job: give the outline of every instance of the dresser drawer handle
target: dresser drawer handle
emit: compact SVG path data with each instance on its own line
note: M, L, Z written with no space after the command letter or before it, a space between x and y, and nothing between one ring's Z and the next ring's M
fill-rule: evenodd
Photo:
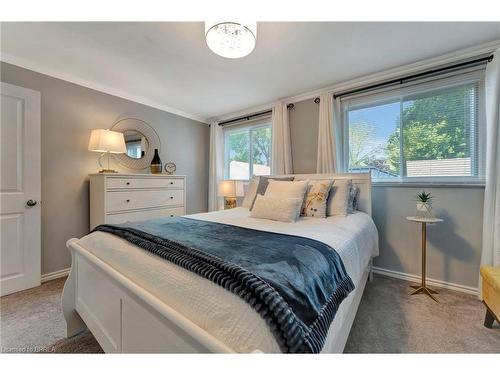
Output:
M173 181L171 181L170 184L173 185Z
M130 182L126 182L126 185L130 185Z
M170 199L174 199L173 195L172 197L171 195Z
M174 217L173 213L172 215L171 213L170 217Z
M129 203L130 201L130 199L127 199L126 202Z

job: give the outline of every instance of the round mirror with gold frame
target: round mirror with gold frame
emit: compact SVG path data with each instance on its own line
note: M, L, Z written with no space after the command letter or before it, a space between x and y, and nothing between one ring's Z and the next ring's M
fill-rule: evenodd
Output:
M134 118L126 118L117 121L112 125L111 130L123 133L125 141L127 152L123 154L114 154L115 159L124 166L131 169L144 169L148 168L154 155L154 150L157 149L160 153L161 149L161 144L160 139L157 133L149 124L142 120Z

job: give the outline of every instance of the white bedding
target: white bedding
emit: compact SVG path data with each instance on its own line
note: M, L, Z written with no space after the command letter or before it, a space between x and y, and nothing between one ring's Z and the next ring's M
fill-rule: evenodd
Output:
M213 336L237 352L251 352L255 350L266 352L280 352L279 347L267 325L253 309L237 296L206 279L158 257L116 236L102 232L94 232L79 240L78 244L183 315ZM312 218L300 218L296 223L286 223L254 218L250 218L248 209L241 207L230 210L191 215L187 217L273 232L297 235L319 240L333 247L340 255L348 273L357 287L371 256L378 256L378 236L376 228L370 216L360 212L345 217L335 216L324 219ZM335 338L333 326L343 322L349 304L352 298L347 298L341 305L329 332L323 351L327 353Z

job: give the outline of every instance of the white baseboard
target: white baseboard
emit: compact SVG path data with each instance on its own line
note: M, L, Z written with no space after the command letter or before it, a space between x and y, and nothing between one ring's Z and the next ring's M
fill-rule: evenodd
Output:
M66 268L61 270L45 274L44 273L41 277L41 283L42 283L56 279L63 277L65 277L69 274L70 270L70 268Z
M469 294L478 295L478 288L463 285L429 278L426 279L427 284L443 288L466 293ZM374 273L390 277L404 280L414 282L421 282L421 277L419 276L377 267L373 266L373 271Z

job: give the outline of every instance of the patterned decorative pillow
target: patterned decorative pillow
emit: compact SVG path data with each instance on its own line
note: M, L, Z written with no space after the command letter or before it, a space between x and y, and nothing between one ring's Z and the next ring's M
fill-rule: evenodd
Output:
M359 187L355 184L352 184L350 189L349 192L348 205L347 210L348 214L352 214L356 211L357 211L359 195L360 191Z
M259 195L264 195L268 185L270 179L271 179L279 181L293 181L295 177L283 177L279 178L270 176L259 176L259 182L257 188L256 195L250 207L250 211L252 210L255 203L255 198Z
M301 216L313 217L322 218L326 218L326 205L329 193L333 183L333 180L318 180L309 182L308 191L304 200L301 211Z

